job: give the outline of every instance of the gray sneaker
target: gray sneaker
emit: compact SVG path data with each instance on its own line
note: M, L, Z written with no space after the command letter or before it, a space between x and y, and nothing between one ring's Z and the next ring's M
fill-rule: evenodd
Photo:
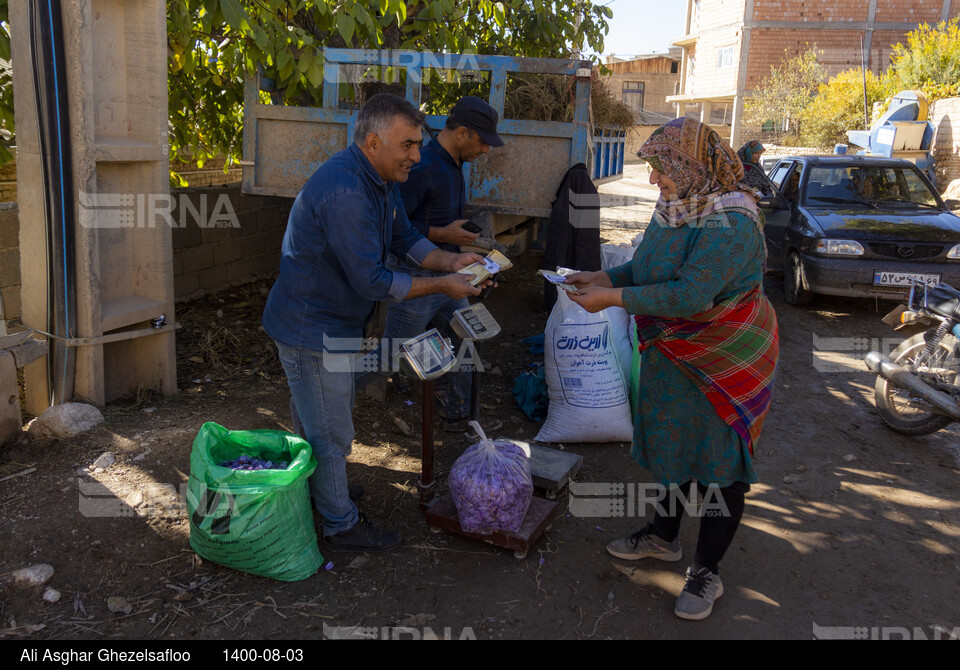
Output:
M708 568L704 567L695 572L692 567L687 569L686 576L686 583L676 602L674 613L680 618L688 620L701 620L706 618L711 614L714 602L723 594L723 585L719 575L711 572Z
M649 557L670 562L680 561L682 557L681 547L678 539L668 542L650 533L650 527L648 526L625 538L618 539L609 543L606 548L611 555L626 560L637 560Z

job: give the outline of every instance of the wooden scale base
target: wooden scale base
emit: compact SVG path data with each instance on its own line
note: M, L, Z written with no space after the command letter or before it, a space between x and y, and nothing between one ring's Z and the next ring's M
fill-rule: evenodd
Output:
M424 513L426 521L435 532L446 531L455 533L513 551L517 559L523 559L538 540L550 522L554 519L557 508L557 502L533 496L521 528L516 532L497 532L487 535L464 531L460 525L456 508L449 494L435 499L436 481L433 474L434 442L434 381L424 381L422 404L422 471L418 488L420 492L420 506ZM568 453L566 476L551 475L549 479L557 484L565 484L580 465L580 457ZM479 374L474 373L473 387L474 409L472 416L476 417L479 393ZM543 478L534 477L534 483L538 486L544 486ZM557 491L547 488L547 496ZM556 473L556 464L552 472Z

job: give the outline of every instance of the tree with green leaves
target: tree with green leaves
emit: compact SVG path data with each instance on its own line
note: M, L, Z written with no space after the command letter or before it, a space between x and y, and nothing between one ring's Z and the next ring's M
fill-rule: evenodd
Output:
M864 73L860 67L842 72L819 87L816 97L801 114L802 126L802 140L805 145L814 147L827 148L846 141L846 131L853 129L862 129L865 123L864 114ZM897 91L891 89L891 81L889 77L875 75L872 71L866 71L866 109L872 109L873 104L884 100Z
M12 73L9 63L10 59L10 38L8 18L8 7L7 0L0 0L0 166L12 160L12 155L9 148L13 143L14 119Z
M894 46L894 52L891 57L891 66L887 73L892 80L891 86L899 90L919 90L926 94L929 103L941 98L960 96L960 17L955 17L948 22L941 22L935 27L923 24L908 34L906 44L900 43Z
M778 66L771 66L770 75L763 79L753 91L753 96L745 101L744 110L745 125L761 128L766 121L773 121L775 129L795 139L800 137L802 126L801 120L804 110L809 106L822 82L826 79L827 71L819 60L822 53L815 46L796 56L790 57L786 55Z
M879 76L867 71L866 76L866 109L872 109L875 103L883 103L900 90L918 90L924 93L930 103L942 98L960 96L960 17L947 22L941 22L934 28L924 23L907 35L906 42L895 44L890 67ZM847 130L862 128L864 124L864 77L861 68L843 71L818 89L817 96L803 114L803 141L811 146L826 147L845 140Z
M588 47L601 52L611 10L584 0L345 0L306 2L302 0L260 0L242 3L238 0L168 0L168 26L170 53L169 104L171 123L171 158L187 158L199 165L219 153L234 161L241 155L243 84L245 73L259 67L282 94L283 102L298 104L319 104L323 78L323 48L401 49L455 53L478 53L554 57L569 55L571 51Z
M212 157L223 154L231 162L241 157L244 74L258 67L274 82L286 103L317 104L323 77L323 47L329 47L517 55L540 57L564 57L583 50L601 51L612 10L589 0L255 0L167 0L167 12L171 159L185 159L201 166ZM0 101L0 121L12 131L13 109L11 87L4 86ZM0 23L0 58L9 51L9 33ZM6 0L0 0L0 22L6 22Z

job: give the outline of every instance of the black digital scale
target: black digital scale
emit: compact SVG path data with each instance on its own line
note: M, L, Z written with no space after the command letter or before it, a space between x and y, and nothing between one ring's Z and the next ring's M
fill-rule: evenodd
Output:
M407 369L423 381L422 416L422 468L418 489L420 493L420 506L427 522L435 532L450 531L514 551L516 557L522 559L544 531L556 512L557 502L537 496L533 497L522 525L518 532L495 532L489 536L464 531L460 525L456 508L450 494L435 499L436 481L434 477L434 435L435 381L457 364L457 357L449 343L435 328L401 344L402 359ZM582 460L579 456L541 447L531 449L531 468L535 487L562 487L579 467ZM464 341L480 342L491 339L500 333L500 326L483 304L478 303L457 311L450 323L451 327ZM476 365L472 379L471 420L479 420L480 374L483 365ZM539 461L545 467L536 468Z

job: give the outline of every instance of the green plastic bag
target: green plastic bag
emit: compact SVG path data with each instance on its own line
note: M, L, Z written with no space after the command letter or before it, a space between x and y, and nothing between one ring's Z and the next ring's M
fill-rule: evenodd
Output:
M231 431L213 422L203 424L194 441L190 459L190 473L187 495L191 547L202 558L248 573L284 581L294 581L308 578L318 570L323 561L318 546L307 482L317 465L310 443L292 434L274 430ZM245 454L273 461L285 461L290 465L284 470L241 471L218 465Z

